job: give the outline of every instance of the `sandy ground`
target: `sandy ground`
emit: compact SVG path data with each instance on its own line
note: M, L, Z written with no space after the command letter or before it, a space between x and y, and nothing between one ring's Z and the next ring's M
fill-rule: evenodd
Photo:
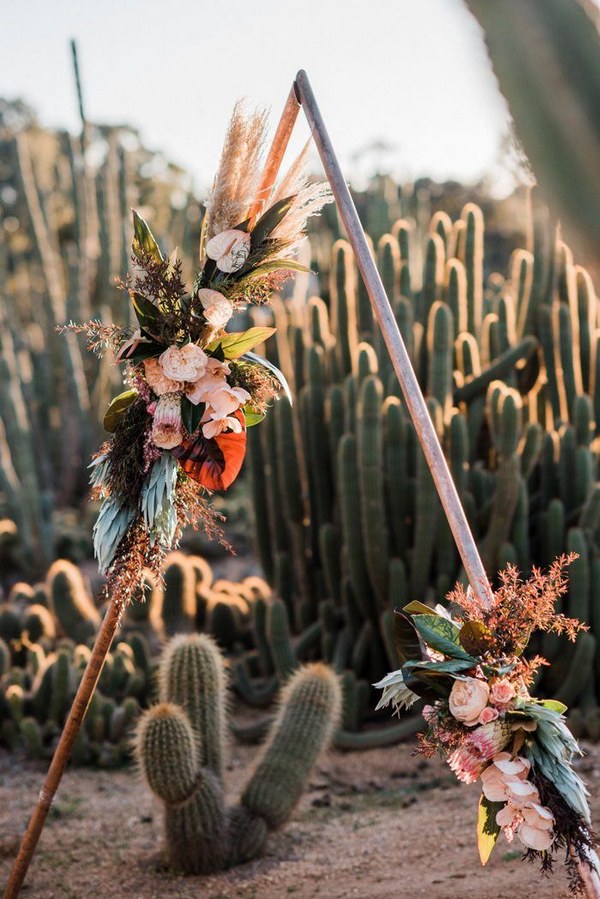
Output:
M567 896L561 867L551 880L542 878L535 867L520 861L520 854L500 839L488 867L480 868L474 836L478 788L459 786L440 761L426 762L411 755L411 745L362 753L331 752L325 755L310 781L310 786L285 831L272 835L266 857L217 876L187 879L161 869L156 860L161 838L161 809L132 770L108 771L74 769L67 772L40 843L23 895L29 899L87 899L92 896L149 899L168 897L201 897L205 899L293 899L359 897L363 899L401 899L405 897L503 899L535 895L537 899ZM4 882L22 830L41 784L44 768L0 752L0 882ZM233 747L226 783L233 799L244 782L256 751L255 747ZM592 788L596 819L600 816L600 750L590 746L588 755L578 766Z

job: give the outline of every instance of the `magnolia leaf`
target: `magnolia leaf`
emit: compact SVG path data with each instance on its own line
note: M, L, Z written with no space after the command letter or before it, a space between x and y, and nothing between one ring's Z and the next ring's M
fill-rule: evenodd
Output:
M212 353L219 349L222 350L225 359L238 359L249 351L254 347L264 342L276 332L276 329L271 327L253 327L243 332L227 333L218 338L208 345L207 350Z
M403 611L408 614L413 615L418 614L437 615L438 613L433 609L418 600L414 600L407 605L403 607Z
M114 432L121 417L135 400L138 395L137 391L133 389L128 389L113 399L110 403L103 419L103 425L105 430L110 433Z
M181 399L181 411L182 421L186 429L191 436L195 433L199 426L205 410L205 403L193 404L184 394Z
M271 207L257 220L255 225L251 232L251 241L253 249L259 246L277 226L283 219L290 209L293 201L296 197L292 196L280 200Z
M150 228L144 219L134 210L132 210L133 217L134 237L132 243L132 249L135 256L139 258L145 254L149 255L157 262L163 262L163 256Z
M505 803L499 802L491 802L482 793L479 801L477 825L477 838L479 854L482 866L486 864L494 847L500 832L501 828L496 822L496 817L499 811L504 807Z
M247 428L257 425L265 418L265 413L256 411L251 405L245 405L242 410L244 415L246 427Z
M152 337L152 326L160 320L161 315L159 310L152 301L140 294L134 291L130 291L130 294L134 308L135 313L141 328L148 332Z
M244 359L260 364L272 373L280 383L290 404L293 405L293 399L290 387L284 375L278 367L268 360L253 352L248 352L244 354L243 359Z
M399 657L400 662L402 663L412 660L422 660L423 656L418 634L411 618L401 612L395 610L392 622L392 633L394 645Z
M424 642L434 650L456 659L467 660L476 665L478 660L466 652L460 644L459 637L460 631L454 623L444 617L433 614L419 614L412 617L415 626Z
M149 342L147 343L140 343L138 347L131 355L127 357L126 361L133 364L137 364L149 358L155 357L163 353L166 347L155 342Z
M489 630L482 622L476 621L466 621L460 629L459 639L462 646L467 652L480 657L485 651L489 643L489 638L490 634Z
M472 661L464 659L450 659L442 661L429 662L418 660L408 661L404 663L403 668L411 669L414 674L419 674L436 676L440 674L447 674L452 675L467 670L472 667Z

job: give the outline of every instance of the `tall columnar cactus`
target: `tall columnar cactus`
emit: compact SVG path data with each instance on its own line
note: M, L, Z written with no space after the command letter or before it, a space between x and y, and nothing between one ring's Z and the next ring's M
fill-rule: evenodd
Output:
M506 278L491 272L483 256L484 223L480 208L469 202L455 222L438 213L423 227L422 212L398 221L378 241L377 257L397 321L444 449L471 526L490 575L510 562L527 572L533 564L545 565L577 543L593 560L600 546L600 478L598 452L600 409L599 319L593 284L557 234L556 221L533 190L527 248L514 250ZM284 583L292 644L313 626L321 629L316 651L343 673L351 671L357 683L348 691L347 726L358 727L374 704L355 700L393 665L392 609L410 600L439 601L464 573L383 342L357 308L363 299L349 245L338 239L333 249L327 306L312 298L305 308L296 300L278 308L278 360L296 360L286 373L300 391L294 406L280 404L276 440L263 436L258 454L252 446L252 479L259 547L268 572L277 570L283 562L297 577ZM576 576L566 608L594 619L596 581ZM264 668L261 680L244 682L245 694L264 700L271 675ZM575 657L566 651L560 680L572 676ZM555 658L563 643L551 640L548 646ZM576 657L587 665L590 643ZM326 472L327 490L319 489ZM593 671L600 672L599 653Z
M89 595L83 580L80 570L73 564L65 560L59 560L52 565L48 572L47 581L50 593L50 599L52 610L58 621L63 634L76 642L85 643L93 638L100 622L100 616Z
M336 676L331 669L319 664L300 669L293 675L282 694L280 708L264 749L238 804L227 811L225 806L222 782L227 700L224 661L215 643L207 634L175 638L167 647L160 664L160 703L149 709L139 721L134 752L151 790L164 803L166 852L170 864L188 874L207 873L254 858L263 851L268 829L280 828L289 818L305 787L317 757L330 738L339 716L340 688Z

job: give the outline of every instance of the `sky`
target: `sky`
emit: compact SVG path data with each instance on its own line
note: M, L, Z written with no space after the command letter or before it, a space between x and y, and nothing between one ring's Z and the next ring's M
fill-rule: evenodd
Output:
M488 62L479 29L459 0L257 0L15 0L3 4L3 27L0 33L0 96L25 99L36 109L43 124L77 129L78 119L68 40L77 39L87 117L94 122L131 124L139 128L146 146L162 151L192 172L199 189L211 183L226 125L235 100L241 97L270 108L276 121L298 68L307 70L339 158L350 179L356 180L379 162L380 168L406 180L423 175L473 182L492 169L498 177L499 144L507 129L507 114ZM381 156L359 152L379 140L393 149ZM294 141L298 148L309 133L303 120Z

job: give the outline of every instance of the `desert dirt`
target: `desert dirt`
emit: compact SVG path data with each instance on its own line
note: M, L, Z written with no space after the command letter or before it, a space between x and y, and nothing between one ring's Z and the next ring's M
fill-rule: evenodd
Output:
M448 768L438 760L428 761L413 757L411 744L361 753L327 752L315 770L308 789L285 830L271 836L266 857L215 876L185 878L161 867L158 852L161 840L161 809L132 768L115 771L75 769L67 771L43 834L22 895L28 899L86 899L97 896L106 899L158 899L164 897L201 897L205 899L293 899L358 897L362 899L397 899L423 896L432 899L514 899L518 896L554 899L568 895L560 863L552 879L543 878L535 866L520 861L520 851L500 838L489 865L480 868L474 835L479 788L458 785ZM20 835L42 784L44 766L0 752L0 883L5 881ZM232 801L244 783L257 748L234 745L226 777ZM588 754L577 766L590 786L596 821L600 815L600 750L585 745Z

